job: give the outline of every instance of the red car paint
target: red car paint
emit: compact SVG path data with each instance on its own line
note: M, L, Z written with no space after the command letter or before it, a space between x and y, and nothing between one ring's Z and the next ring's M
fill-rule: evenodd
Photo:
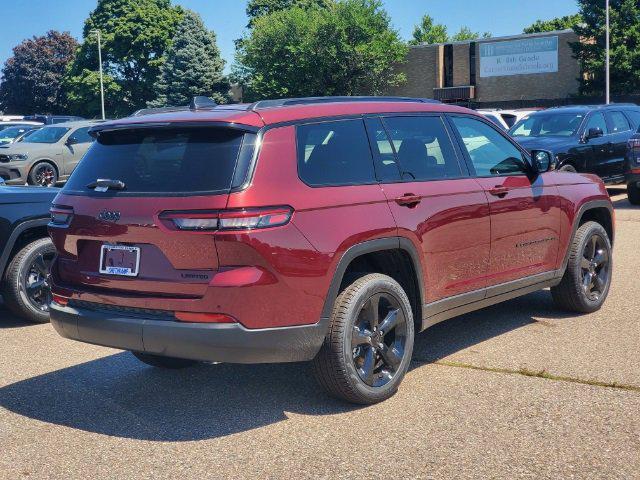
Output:
M345 102L243 111L220 109L209 111L167 113L111 122L115 126L156 122L225 122L264 129L250 185L228 194L193 196L96 197L61 192L54 205L74 209L69 226L50 225L50 233L59 254L52 272L54 298L86 301L109 305L176 312L224 314L249 329L313 324L318 322L333 276L346 249L369 240L397 236L407 239L419 254L424 304L562 267L576 215L585 201L609 199L602 182L593 176L548 172L531 181L526 175L414 182L380 183L352 186L309 187L298 177L295 122L372 114L425 113L454 113L483 118L467 109L439 104L390 102ZM290 206L294 213L286 226L244 231L191 232L167 228L159 217L164 211L220 210L267 207ZM106 242L132 245L141 248L140 272L137 277L104 276L97 269L100 245ZM103 221L96 217L105 209L121 212L118 222Z

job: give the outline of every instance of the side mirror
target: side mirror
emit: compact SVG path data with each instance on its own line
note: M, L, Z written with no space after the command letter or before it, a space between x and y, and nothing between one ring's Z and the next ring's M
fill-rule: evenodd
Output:
M65 142L67 146L69 146L74 145L78 143L76 139L73 137L69 137Z
M601 128L597 127L591 127L587 132L584 139L588 140L593 138L597 138L603 136L603 132Z
M531 154L533 166L537 174L538 173L542 173L550 171L555 169L556 163L555 156L551 151L543 150L533 150Z

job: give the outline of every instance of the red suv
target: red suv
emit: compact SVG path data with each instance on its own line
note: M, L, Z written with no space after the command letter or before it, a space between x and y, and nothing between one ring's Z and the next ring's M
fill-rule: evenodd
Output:
M197 100L188 108L110 121L91 128L96 140L53 204L50 232L58 252L52 271L51 321L62 337L129 350L143 362L157 367L179 368L201 361L248 363L310 361L318 382L333 395L356 403L374 403L390 397L397 389L410 363L415 333L448 318L548 287L558 307L586 313L599 309L608 294L612 273L611 252L614 223L612 206L602 181L593 175L553 172L553 156L545 151L526 152L488 120L470 110L419 99L354 97L271 100L247 105L217 106Z

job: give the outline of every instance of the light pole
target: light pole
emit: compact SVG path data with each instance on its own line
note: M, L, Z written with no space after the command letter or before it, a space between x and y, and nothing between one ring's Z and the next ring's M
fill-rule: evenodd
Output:
M102 120L105 120L105 110L104 97L103 74L102 64L101 47L101 37L100 30L96 29L92 29L90 33L96 34L97 38L98 48L99 72L100 85L101 103L101 116Z
M610 103L610 46L609 44L610 40L609 11L609 0L605 0L606 20L605 51L606 49L605 56L605 103L608 104Z

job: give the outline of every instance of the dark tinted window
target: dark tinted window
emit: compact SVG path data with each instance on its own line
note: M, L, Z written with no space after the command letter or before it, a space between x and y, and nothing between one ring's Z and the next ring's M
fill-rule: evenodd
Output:
M99 178L124 181L126 187L122 193L184 193L225 191L230 189L243 134L235 130L215 128L187 128L153 129L144 129L104 132L100 134L70 178L65 189L75 191L88 192L87 185Z
M611 133L617 133L622 132L629 131L631 128L627 119L622 112L616 111L608 112L609 119L611 124Z
M78 129L70 135L69 139L76 143L88 143L93 141L93 139L88 133L89 127L84 127Z
M640 111L636 110L626 110L625 112L627 115L631 120L633 129L636 130L639 128L640 124Z
M297 148L299 175L304 182L310 185L342 185L371 183L375 182L372 157L364 125L362 120L342 120L297 126Z
M526 174L526 170L521 151L494 128L479 120L467 117L452 117L452 121L459 132L477 175L482 176Z
M588 133L591 128L600 128L603 134L607 134L608 130L606 122L603 113L597 112L591 115L587 121L584 131Z
M403 180L410 181L432 180L459 177L462 173L443 122L440 117L432 116L421 116L419 117L389 117L384 119L384 123L395 148L396 156Z
M365 122L370 140L374 158L375 169L378 180L382 182L395 182L400 180L400 173L393 148L381 121L380 118L366 118Z

